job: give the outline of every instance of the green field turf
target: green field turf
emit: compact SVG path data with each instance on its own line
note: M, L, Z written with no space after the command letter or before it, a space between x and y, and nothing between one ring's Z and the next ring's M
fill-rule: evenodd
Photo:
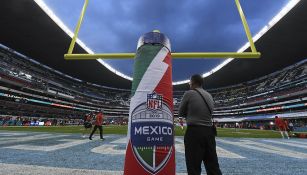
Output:
M237 130L230 128L218 128L218 137L224 137L245 138L279 138L281 137L280 133L275 131L261 130L257 130L237 129ZM18 127L12 126L14 127L0 127L0 130L15 131L41 132L65 133L76 133L74 134L80 133L80 134L84 132L84 127L80 126L54 126L50 127L38 126L22 127ZM125 135L127 132L127 126L108 125L110 126L103 126L104 130L104 134L120 134ZM181 128L176 126L175 130L176 136L183 136L185 131L186 130L181 130ZM90 133L90 130L87 130L86 133ZM97 132L98 134L98 129Z

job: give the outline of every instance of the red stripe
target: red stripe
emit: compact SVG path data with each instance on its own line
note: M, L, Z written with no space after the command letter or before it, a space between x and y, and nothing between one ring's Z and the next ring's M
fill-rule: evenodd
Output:
M172 112L173 110L173 94L172 77L172 61L171 54L170 51L166 57L165 56L164 62L169 65L169 66L166 72L156 87L154 91L158 94L163 95L163 99L166 104L168 104L169 107Z
M172 112L173 112L173 95L172 76L172 61L171 54L170 51L164 60L165 63L169 65L169 66L166 72L160 81L155 89L155 92L158 94L163 95L163 100L169 107ZM156 174L157 175L175 175L176 170L175 159L175 148L173 145L171 156L166 165L161 171ZM163 152L159 152L159 155L157 160L159 161L160 157L163 157ZM164 158L166 153L167 154L168 153L164 152Z

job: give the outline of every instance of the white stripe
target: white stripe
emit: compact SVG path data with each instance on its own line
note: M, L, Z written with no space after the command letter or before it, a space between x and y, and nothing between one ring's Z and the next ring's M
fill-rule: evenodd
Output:
M0 144L1 142L1 141L8 142L6 141L13 140L17 140L14 138L8 138L4 137L6 138L0 138Z
M105 144L100 146L99 146L92 149L91 148L91 152L105 155L123 155L125 154L125 150L114 149L118 146L117 145Z
M109 143L113 144L126 144L127 142L126 143L127 138L125 137L118 139Z
M233 145L241 147L259 151L269 153L276 154L288 157L303 159L307 159L307 154L305 153L293 151L286 149L269 145L259 143L248 140L243 140L238 142L228 141L222 139L218 139L218 141L224 143Z
M218 157L234 159L241 159L246 157L240 156L240 155L229 151L218 146L217 145L216 149ZM181 144L176 144L175 147L176 147L176 151L181 153L185 153L184 147L184 143L183 139L176 138L175 141L180 143Z
M246 158L240 155L229 151L218 146L216 146L216 149L218 157L227 158L235 159L239 159Z
M67 142L65 143L49 146L41 146L25 144L21 144L7 147L4 148L16 149L23 150L40 151L46 151L44 152L55 151L61 149L63 149L71 147L82 144L87 143L91 140L85 140L67 139L63 139L61 140L57 140L60 141Z
M296 141L292 140L287 140L286 142L292 143L299 144L307 145L307 141L305 140L299 140L301 141L295 140Z
M153 153L153 168L155 171L156 167L156 147L154 144Z
M80 169L60 168L52 167L48 167L33 165L24 165L10 164L0 163L1 174L16 174L29 175L38 174L45 175L43 174L54 175L60 175L58 174L65 175L89 175L87 174L96 175L123 175L124 171L114 171L98 170ZM187 173L176 173L176 175L187 175Z
M284 145L296 147L301 148L307 149L307 145L302 145L299 143L294 143L283 141L269 140L263 140L266 142L274 143Z
M113 171L99 170L79 169L60 168L52 167L48 167L32 165L24 165L8 164L0 163L1 174L16 174L29 175L38 174L42 175L46 174L51 175L60 175L58 174L65 175L89 175L87 174L96 175L121 175L124 173L121 171Z
M25 133L14 133L7 132L3 133L0 133L0 136L6 136L10 137L11 136L17 136L28 135Z
M44 134L40 134L38 135L31 136L16 138L13 139L15 140L4 141L0 141L0 145L6 144L10 144L23 142L34 141L48 139L56 138L60 137L69 136L67 135L60 135Z

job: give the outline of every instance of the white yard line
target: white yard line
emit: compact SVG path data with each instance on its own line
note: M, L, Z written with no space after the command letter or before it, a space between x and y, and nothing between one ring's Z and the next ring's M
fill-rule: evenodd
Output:
M24 175L73 175L101 175L123 175L123 171L112 171L98 170L78 169L62 168L50 167L31 165L24 165L10 164L0 163L1 174L5 174ZM188 175L185 173L176 173L176 175Z
M23 137L14 138L14 140L10 140L0 141L0 145L6 144L21 143L21 142L34 141L40 140L51 139L55 138L69 136L67 135L62 135L46 134L40 134L36 135Z
M91 152L97 153L100 154L111 155L109 154L114 155L124 155L126 151L127 150L122 150L114 149L118 146L116 145L109 144L106 144L99 146L92 149L91 148Z
M279 144L284 145L295 147L307 149L307 145L303 145L300 143L293 143L281 140L282 141L270 140L262 140L266 142Z
M62 139L57 141L63 141L67 143L56 144L58 145L46 146L29 145L27 144L20 144L12 146L4 147L6 148L15 149L24 150L41 151L47 151L45 152L60 150L58 149L63 149L75 146L86 143L90 142L90 140L85 140L67 139Z
M9 132L2 133L4 132L0 132L0 136L8 136L6 137L18 136L27 135L27 133L17 133L11 132L7 133Z
M218 146L216 146L216 149L218 157L234 159L238 159L245 158L245 157L222 148ZM181 144L176 144L176 151L182 153L184 153L184 144L183 146L184 142L183 139L179 138L176 138L175 141L180 143Z
M125 137L118 139L109 143L113 144L126 144L127 142L127 138Z
M296 139L296 140L291 139L289 140L284 140L284 141L289 143L300 144L307 145L307 139L304 139L300 140Z
M253 141L247 140L235 141L229 141L221 139L218 139L218 141L222 143L229 144L241 147L259 151L269 153L276 154L288 157L296 158L301 159L307 159L307 154L305 153L294 151L291 150L278 147L265 144L259 143Z

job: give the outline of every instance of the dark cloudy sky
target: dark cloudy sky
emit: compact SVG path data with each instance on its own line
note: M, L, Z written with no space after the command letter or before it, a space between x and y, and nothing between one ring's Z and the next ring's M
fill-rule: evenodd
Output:
M236 51L247 41L234 0L90 0L87 12L79 36L94 52L135 52L138 38L143 34L152 30L158 29L170 38L173 52L226 51ZM256 33L272 19L290 0L241 0L242 5L253 35ZM212 59L208 60L173 60L173 80L176 81L186 79L192 74L197 73L204 73L210 70L219 64L223 60L219 59ZM55 13L69 28L73 30L77 22L84 0L45 0L46 3ZM128 75L132 76L133 70L133 60L129 61L115 60L105 60L113 67Z

